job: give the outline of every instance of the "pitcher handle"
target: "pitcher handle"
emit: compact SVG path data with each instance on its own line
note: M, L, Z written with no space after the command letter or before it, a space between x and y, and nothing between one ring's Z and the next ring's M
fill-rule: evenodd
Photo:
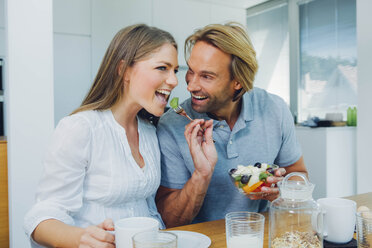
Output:
M283 179L282 185L285 186L287 183L290 177L297 176L302 178L306 186L308 186L310 184L308 179L305 173L297 172L293 172L289 174Z

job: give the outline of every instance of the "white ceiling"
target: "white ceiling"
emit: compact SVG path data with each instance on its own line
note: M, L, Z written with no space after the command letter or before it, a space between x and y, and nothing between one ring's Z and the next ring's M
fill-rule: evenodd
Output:
M206 2L219 4L233 7L246 8L248 8L267 1L269 0L198 0L201 2Z

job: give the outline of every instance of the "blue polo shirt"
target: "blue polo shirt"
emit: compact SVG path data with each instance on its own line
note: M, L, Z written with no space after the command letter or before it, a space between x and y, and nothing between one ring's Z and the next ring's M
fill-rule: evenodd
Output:
M244 211L261 212L267 209L268 202L264 200L251 200L236 189L229 177L228 171L238 165L249 165L258 162L278 165L283 168L299 160L302 154L300 147L296 139L293 118L286 104L280 97L267 93L264 89L255 88L243 95L241 112L232 130L231 131L225 120L213 120L213 137L218 155L218 159L202 208L192 223L215 220L224 218L226 213L234 211ZM161 169L162 174L161 185L173 189L182 189L184 185L189 179L195 169L184 134L185 125L189 123L188 119L175 113L171 108L159 120L157 131L161 152ZM191 98L180 104L193 119L211 119L204 113L196 113L191 106Z

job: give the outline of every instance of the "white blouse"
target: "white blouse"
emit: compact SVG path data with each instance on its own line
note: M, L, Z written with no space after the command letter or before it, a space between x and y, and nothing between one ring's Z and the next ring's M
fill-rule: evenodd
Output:
M124 128L116 122L110 109L105 111L85 111L63 118L57 126L44 163L44 173L39 185L36 196L36 203L26 216L24 222L24 228L29 237L40 222L47 219L57 219L67 224L82 227L99 224L107 218L115 220L127 217L138 216L148 216L156 218L164 226L155 204L154 197L160 182L160 154L155 127L146 121L138 117L139 149L145 163L145 167L141 169L132 156Z

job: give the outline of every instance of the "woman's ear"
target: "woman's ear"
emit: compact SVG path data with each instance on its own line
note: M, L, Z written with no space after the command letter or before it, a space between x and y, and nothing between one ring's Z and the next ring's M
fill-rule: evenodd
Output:
M120 60L120 61L117 68L117 73L119 76L122 75L124 68L123 69L124 65L124 60Z
M131 69L130 67L127 67L125 71L124 70L125 61L124 60L120 60L117 70L117 72L119 76L119 77L123 75L123 78L125 82L129 82L130 75Z

